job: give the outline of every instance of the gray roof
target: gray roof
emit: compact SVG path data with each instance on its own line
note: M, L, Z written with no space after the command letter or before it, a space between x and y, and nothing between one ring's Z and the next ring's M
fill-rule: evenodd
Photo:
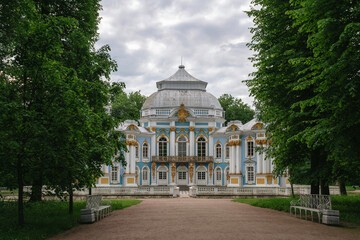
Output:
M143 105L142 109L157 108L167 108L178 107L183 104L187 107L199 108L214 109L222 109L222 108L217 98L211 94L206 92L207 82L197 79L188 73L183 65L180 65L178 71L167 79L157 82L158 91L149 96Z
M178 107L183 104L187 107L201 108L205 108L210 109L208 108L222 109L222 108L217 98L210 93L199 90L163 90L154 93L148 97L143 105L142 109L157 108L167 108Z

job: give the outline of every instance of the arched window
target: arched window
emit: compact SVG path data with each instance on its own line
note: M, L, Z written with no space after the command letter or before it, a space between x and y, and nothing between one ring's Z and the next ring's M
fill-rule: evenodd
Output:
M199 138L198 139L198 144L197 142L198 150L197 148L198 152L198 156L206 156L206 142L205 138L201 137Z
M186 156L186 139L185 137L182 137L178 138L178 156Z
M116 183L119 182L119 167L117 166L112 166L111 169L111 181L112 183Z
M165 137L161 137L159 140L159 156L167 156L167 139Z
M135 158L139 158L139 148L138 143L135 147Z
M148 168L144 168L143 170L142 179L143 181L147 181L148 179Z
M230 148L228 144L226 144L225 151L225 158L228 158L226 159L230 158Z
M222 176L221 171L221 170L222 169L218 168L216 170L216 179L217 181L221 181L221 176L222 178L221 174Z
M142 148L143 158L147 159L148 157L148 152L149 146L148 148L148 143L144 143Z
M222 149L221 144L216 144L216 158L221 158L222 153Z

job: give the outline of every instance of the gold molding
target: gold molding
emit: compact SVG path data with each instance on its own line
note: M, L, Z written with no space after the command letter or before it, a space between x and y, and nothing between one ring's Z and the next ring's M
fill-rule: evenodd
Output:
M189 168L190 182L193 182L193 177L194 163L189 163Z
M212 126L211 128L210 126L208 129L209 132L212 132L213 130Z
M155 162L152 162L151 167L152 167L152 171L153 179L155 179L155 176L156 164Z
M176 127L172 126L174 127L170 127L170 131L175 131L176 129Z
M154 133L156 131L156 127L152 127L151 129Z
M212 178L213 164L211 161L208 166L209 166L209 167L210 181Z
M188 111L186 110L185 109L183 102L180 106L180 108L177 112L178 117L179 117L178 121L182 123L185 122L186 122L186 118L190 115Z
M189 128L190 131L194 131L195 129L195 127L191 126Z
M171 172L172 178L172 182L175 182L176 168L176 163L172 163L171 166Z

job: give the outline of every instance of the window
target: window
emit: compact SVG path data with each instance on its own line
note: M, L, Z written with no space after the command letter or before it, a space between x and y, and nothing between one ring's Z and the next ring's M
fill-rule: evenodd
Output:
M159 156L167 156L167 139L165 137L161 137L159 140Z
M216 116L222 116L221 111L216 111Z
M198 156L206 156L206 142L204 138L203 137L199 137L201 138L198 138L198 144L197 142L198 150Z
M178 176L179 180L186 180L186 172L178 172Z
M205 180L205 173L206 175L205 171L200 171L202 172L198 172L198 180Z
M247 181L250 185L251 184L253 183L255 179L254 166L248 166L246 170L247 170Z
M208 115L208 110L199 109L195 109L194 111L195 115Z
M182 137L178 138L178 156L186 156L186 139L185 137Z
M119 167L117 166L113 166L111 169L111 181L114 182L118 182L118 173Z
M143 170L142 179L143 181L147 181L148 179L148 169L146 166Z
M170 110L166 109L157 109L156 111L156 115L169 115L170 114Z
M221 174L221 170L222 169L218 168L216 170L216 179L217 181L221 181L221 176L222 178Z
M167 179L167 175L165 171L159 171L159 179L162 180L166 180Z
M254 157L254 142L252 141L248 141L247 144L247 156L250 157Z
M135 158L139 158L139 147L137 144L135 147Z
M221 158L222 153L222 149L221 144L216 144L216 158Z
M225 148L225 158L230 158L230 148L228 144L227 144Z
M142 149L143 154L143 158L148 158L148 151L149 147L148 149L148 143L144 143L143 146L143 151Z

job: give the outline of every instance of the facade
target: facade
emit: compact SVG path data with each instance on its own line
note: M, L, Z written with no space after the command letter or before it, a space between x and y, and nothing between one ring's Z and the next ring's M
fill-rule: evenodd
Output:
M193 77L186 71L184 66L180 65L178 71L167 79L157 82L158 91L149 96L141 110L140 124L132 120L127 120L120 129L126 137L126 144L129 151L124 154L127 164L126 168L115 162L113 167L103 166L104 176L98 180L97 186L112 186L116 185L126 187L149 186L217 186L236 187L257 186L266 187L287 186L288 180L284 177L274 178L272 174L273 166L271 159L265 159L265 154L254 150L257 146L267 147L268 143L265 134L264 124L254 119L244 125L239 121L233 121L224 126L224 112L217 98L206 91L207 83Z

